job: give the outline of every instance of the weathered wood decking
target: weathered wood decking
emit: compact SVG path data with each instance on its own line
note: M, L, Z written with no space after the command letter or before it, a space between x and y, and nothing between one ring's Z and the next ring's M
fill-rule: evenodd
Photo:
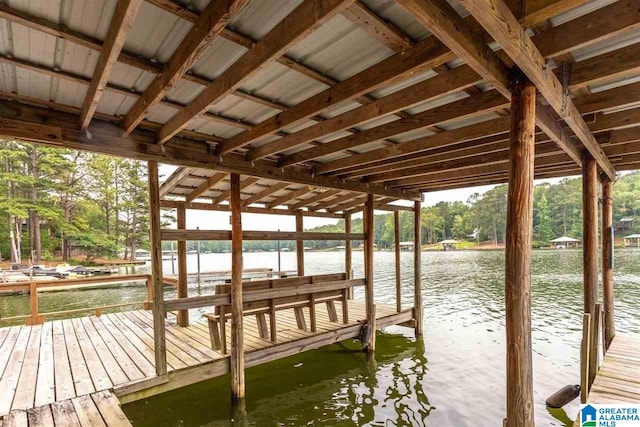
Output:
M95 393L32 408L27 410L17 409L0 419L0 427L52 427L56 426L75 427L130 427L131 424L121 408L118 400L110 391L101 391Z
M24 410L74 398L105 390L113 390L123 403L224 374L229 371L228 356L212 350L207 325L203 322L194 322L188 327L176 326L174 315L166 319L167 360L170 374L163 377L156 377L154 362L153 321L151 311L140 310L54 321L34 326L17 326L0 328L0 417L14 410ZM259 337L257 325L253 316L244 318L246 365L252 366L356 336L360 329L360 322L366 318L364 301L351 300L349 306L349 323L331 322L326 311L317 309L317 332L297 329L294 310L277 312L278 340L275 344ZM397 314L394 306L377 304L378 328L409 321L412 317L411 309ZM304 310L309 325L308 310ZM227 325L227 336L231 326Z
M621 402L640 404L640 335L634 334L623 334L617 333L614 338L597 373L596 377L587 398L587 403L596 404L623 403ZM574 422L574 427L580 427L580 417Z

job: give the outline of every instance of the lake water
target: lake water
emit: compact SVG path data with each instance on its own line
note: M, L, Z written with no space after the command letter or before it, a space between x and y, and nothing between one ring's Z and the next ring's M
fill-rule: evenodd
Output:
M424 252L422 269L425 333L422 340L414 339L412 330L395 326L379 334L374 362L366 359L357 342L347 342L304 353L247 370L246 420L248 425L264 426L277 425L359 425L500 426L505 413L504 290L504 256L502 252L461 251L457 252ZM533 251L532 280L533 359L536 426L571 426L579 407L577 399L562 410L548 411L543 400L564 385L579 383L579 346L581 331L582 293L581 250ZM230 403L229 378L225 376L163 395L126 405L124 409L136 426L236 425L238 411ZM640 333L640 250L617 250L615 280L616 326L618 331ZM47 293L40 295L40 308L42 312L145 299L146 291L140 286L127 286L118 289ZM375 252L375 301L394 303L394 257L392 252ZM330 252L305 253L307 275L344 270L344 253ZM401 253L403 279L403 301L406 308L412 304L412 253ZM0 313L5 316L27 312L28 300L25 296L0 297ZM245 268L264 267L277 268L277 255L273 253L246 253ZM224 270L230 268L230 254L204 254L201 259L203 270ZM295 253L282 253L282 270L295 269ZM362 275L362 252L354 252L353 261L356 278ZM196 257L189 255L189 271L196 271ZM164 261L164 272L171 273L171 261ZM192 284L190 294L198 294L197 285ZM199 292L210 293L212 288L205 286ZM145 267L136 267L136 272L144 271Z

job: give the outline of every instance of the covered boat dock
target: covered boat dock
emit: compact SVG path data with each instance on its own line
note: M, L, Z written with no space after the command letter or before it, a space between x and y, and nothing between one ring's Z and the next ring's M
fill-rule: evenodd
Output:
M30 287L32 312L26 326L2 329L0 405L8 414L18 397L34 407L38 401L38 381L56 379L56 360L82 371L83 383L72 374L75 397L97 392L95 379L125 402L230 372L232 397L245 398L244 367L358 335L370 355L375 349L375 329L393 324L406 324L422 335L421 204L424 192L509 182L506 250L506 427L534 426L531 332L531 251L533 179L582 174L585 338L582 370L586 396L598 374L598 338L604 328L605 349L614 341L612 211L612 188L618 171L640 169L640 41L638 0L551 0L529 1L489 0L248 0L202 1L150 0L86 1L14 0L0 4L1 43L0 136L47 145L148 161L152 272L147 310L52 322L37 311L37 288ZM374 210L395 211L395 251L399 253L398 211L414 212L414 299L408 307L401 306L399 265L396 261L396 306L376 302L373 268ZM231 284L208 296L188 295L185 246L188 240L231 240L233 265ZM259 286L242 280L242 241L247 240L296 240L297 278L266 281ZM338 278L304 276L304 240L345 241L345 269ZM178 298L165 300L163 290L162 241L178 241ZM244 230L242 213L295 216L296 232ZM229 212L232 229L187 230L186 212L193 209ZM345 230L340 233L305 233L304 217L344 218ZM364 241L365 265L363 277L351 277L351 241ZM178 227L162 230L160 209L175 209ZM189 321L189 309L208 307L207 325ZM352 214L363 212L365 228L359 234L350 229ZM598 289L598 238L602 240L602 297ZM171 175L161 180L158 163L177 166ZM32 367L52 360L46 348L53 348L53 372ZM121 365L106 341L119 342ZM126 348L133 343L139 353L138 365ZM599 238L598 201L602 201L602 233ZM110 334L89 334L86 328L102 328ZM121 370L107 368L114 360Z

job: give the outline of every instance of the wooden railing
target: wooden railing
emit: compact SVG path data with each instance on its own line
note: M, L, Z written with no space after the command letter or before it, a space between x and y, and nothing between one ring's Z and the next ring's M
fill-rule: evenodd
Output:
M26 325L33 325L43 323L45 317L58 316L88 312L95 312L96 316L100 316L103 310L121 307L132 306L141 306L148 310L151 306L151 302L153 297L153 291L151 277L149 274L135 274L130 275L99 277L91 277L70 279L34 281L23 283L4 284L0 286L0 290L17 292L26 291L29 295L29 314L6 317L0 317L0 322L7 322L19 320L25 320ZM84 287L88 285L101 284L107 283L117 285L134 282L137 281L145 281L147 289L147 300L75 309L43 313L39 312L38 301L38 289L47 288L73 288Z

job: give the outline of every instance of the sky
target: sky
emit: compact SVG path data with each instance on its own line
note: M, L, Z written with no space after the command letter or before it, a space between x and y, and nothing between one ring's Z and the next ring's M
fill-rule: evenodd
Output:
M247 230L264 231L270 230L295 231L295 217L287 215L272 215L243 213L242 219L243 223L243 229ZM199 228L205 230L230 230L230 213L226 212L187 210L187 229ZM480 186L426 193L423 206L432 206L442 201L447 202L461 201L465 203L474 192L482 194L495 187L495 185ZM304 228L308 229L318 226L337 223L338 219L304 217ZM161 181L171 174L175 167L161 164L160 169ZM563 178L552 178L554 179L535 180L536 184L545 182L554 183L559 181ZM355 214L354 219L362 215Z

